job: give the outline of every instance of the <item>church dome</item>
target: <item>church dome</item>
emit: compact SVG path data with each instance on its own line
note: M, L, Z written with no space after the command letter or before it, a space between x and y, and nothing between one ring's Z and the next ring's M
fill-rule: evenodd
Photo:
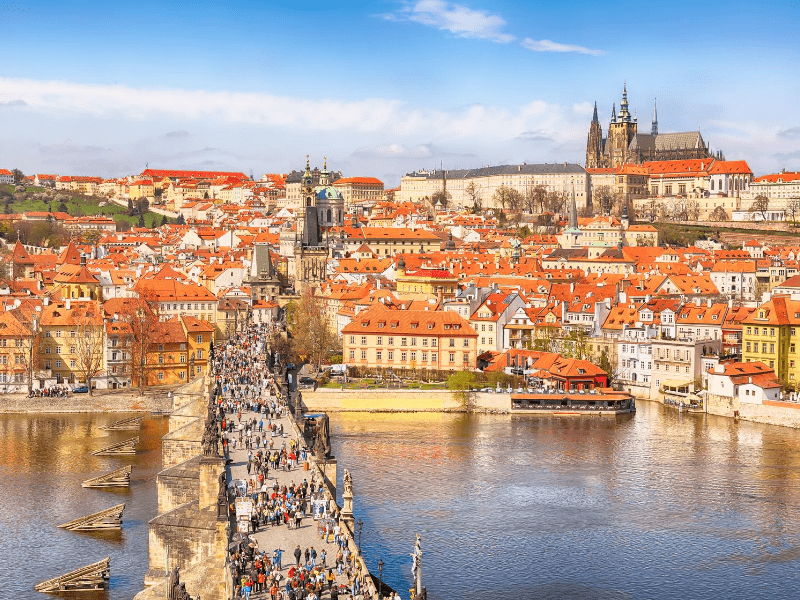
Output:
M340 191L336 187L332 186L320 186L316 188L315 194L317 200L343 200L343 197Z

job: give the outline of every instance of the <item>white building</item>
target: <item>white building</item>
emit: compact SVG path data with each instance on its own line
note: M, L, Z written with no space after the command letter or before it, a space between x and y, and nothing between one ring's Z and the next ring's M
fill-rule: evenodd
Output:
M741 403L761 404L765 401L781 401L781 383L777 378L773 369L761 362L744 362L718 364L707 376L707 388L709 394L725 398L736 399Z

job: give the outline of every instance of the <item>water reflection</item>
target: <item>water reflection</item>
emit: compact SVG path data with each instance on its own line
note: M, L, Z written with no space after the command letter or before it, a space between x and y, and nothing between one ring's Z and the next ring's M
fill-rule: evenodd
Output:
M332 416L334 452L354 476L356 514L364 520L363 548L373 569L379 557L385 561L384 577L395 589L407 591L411 582L409 555L416 531L423 535L425 582L433 598L660 598L664 597L795 598L800 560L799 431L700 415L688 415L643 401L634 417L572 419L438 414L339 414Z
M115 414L89 415L60 414L30 415L0 414L0 556L6 557L6 568L0 569L0 597L20 599L48 597L32 590L35 583L64 573L108 556L112 557L109 593L73 594L67 597L92 598L129 599L142 589L144 574L147 568L148 521L156 515L157 504L155 476L160 470L160 438L167 430L167 420L162 418L146 418L140 431L105 431L100 428L128 415ZM56 528L60 524L107 508L124 501L123 531L96 533L74 532ZM130 489L112 490L81 488L82 481L127 464L133 465ZM138 434L140 438L136 456L95 457L90 452Z

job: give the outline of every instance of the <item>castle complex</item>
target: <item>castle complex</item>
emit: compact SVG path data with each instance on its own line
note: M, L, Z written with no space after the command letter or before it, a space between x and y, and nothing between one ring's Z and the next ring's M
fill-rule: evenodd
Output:
M595 103L594 112L587 139L586 168L614 168L620 165L629 163L640 164L650 161L679 160L714 158L723 159L720 152L716 157L711 153L709 145L705 143L699 131L659 134L656 105L654 105L653 117L650 134L639 133L637 129L637 119L630 115L625 85L618 115L614 104L607 134L605 138L598 117L597 104Z

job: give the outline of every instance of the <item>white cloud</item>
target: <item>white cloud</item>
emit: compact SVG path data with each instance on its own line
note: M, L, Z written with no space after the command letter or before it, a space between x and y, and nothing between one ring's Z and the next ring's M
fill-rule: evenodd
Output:
M557 43L547 39L541 40L535 40L531 38L527 38L519 44L523 47L532 51L543 52L575 53L598 56L603 54L603 51L589 48L577 45L565 44Z
M502 17L480 10L474 10L464 6L439 0L422 0L413 4L408 4L401 10L395 13L391 13L384 17L390 20L410 21L450 32L458 37L486 39L499 43L509 43L515 40L515 36L503 31L506 23Z

